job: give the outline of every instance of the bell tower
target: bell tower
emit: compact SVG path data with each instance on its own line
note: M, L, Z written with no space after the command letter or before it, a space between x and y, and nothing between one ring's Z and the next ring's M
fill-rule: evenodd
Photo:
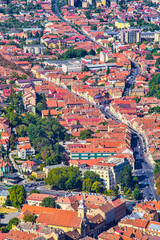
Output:
M78 209L78 217L82 218L83 220L87 218L86 215L87 211L87 207L85 206L83 196L82 197L80 201L80 203Z

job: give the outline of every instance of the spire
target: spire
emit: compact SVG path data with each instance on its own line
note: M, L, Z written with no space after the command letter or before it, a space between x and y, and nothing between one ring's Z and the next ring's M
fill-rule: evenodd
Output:
M82 196L82 197L79 203L79 207L77 208L81 209L85 209L86 207L84 202L83 195Z
M84 219L86 218L87 207L86 207L84 202L83 195L82 196L82 197L79 203L78 212L78 216Z

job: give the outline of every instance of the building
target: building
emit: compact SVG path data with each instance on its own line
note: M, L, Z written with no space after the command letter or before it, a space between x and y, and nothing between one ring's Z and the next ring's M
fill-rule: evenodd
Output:
M9 195L8 191L6 190L1 190L0 193L0 206L2 206L6 201Z
M103 184L104 188L110 189L114 189L115 186L119 181L118 177L120 172L123 171L124 171L125 166L126 166L130 165L128 161L124 156L124 158L114 157L107 158L105 161L103 157L91 160L73 160L70 161L70 165L77 166L82 172L83 175L85 171L93 171L98 174L99 174L101 180Z
M115 22L115 27L119 29L127 28L131 27L130 26L129 22L126 22L121 19L116 19Z
M116 153L117 155L117 148L78 148L74 149L76 148L71 148L70 151L70 158L74 160L75 159L80 159L84 160L93 159L101 157L107 158L105 157L114 156Z
M154 42L159 42L160 40L160 31L154 31Z
M24 52L26 53L39 54L44 54L44 51L46 47L45 47L42 45L27 45L22 48L24 48Z
M130 43L134 43L141 42L141 31L140 29L132 28L128 28L130 29L125 29L121 30L121 42L128 43L126 44Z
M90 228L90 224L88 219L86 215L86 211L87 211L86 207L84 203L84 200L82 199L78 208L78 211L73 211L58 209L53 209L55 210L51 213L47 212L42 212L37 219L36 222L40 224L44 224L61 229L65 232L72 231L76 229L78 229L77 230L81 236L85 236L89 234Z
M45 178L46 177L46 173L43 171L38 171L36 172L32 172L32 177L33 175L36 179L37 180L41 180Z
M64 167L66 168L67 166L63 164L58 164L56 165L46 166L43 168L43 172L44 171L47 178L49 171L55 168L59 168Z
M13 169L13 168L12 164L9 163L4 161L3 159L0 159L0 176L1 176L6 173L10 173Z
M33 193L27 197L26 200L27 204L30 205L36 206L40 206L41 202L42 204L43 199L48 197L52 198L56 200L57 197L56 196L45 194Z
M75 0L68 0L68 5L74 7L75 3Z
M71 72L82 72L82 65L81 61L76 60L78 61L69 62L66 64L62 64L62 70L64 73Z
M33 161L28 160L24 162L23 162L21 166L20 164L20 167L23 172L27 172L32 173L32 171L39 165Z
M34 146L33 148L30 144L26 144L22 146L17 145L19 146L17 146L18 152L18 157L22 159L25 159L29 156L34 156L35 155L35 151Z

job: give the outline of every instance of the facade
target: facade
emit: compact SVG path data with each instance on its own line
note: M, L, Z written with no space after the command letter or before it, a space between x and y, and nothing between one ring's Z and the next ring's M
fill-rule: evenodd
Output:
M129 165L129 164L128 160L124 159L114 158L115 159L110 159L110 161L108 162L101 162L95 165L90 169L99 175L101 180L103 184L104 188L110 189L114 189L115 186L119 181L118 177L120 172L123 171L124 171L125 166Z
M56 197L55 196L46 194L32 193L33 194L29 195L26 199L27 204L30 205L36 206L40 206L40 205L42 202L44 198L51 197L49 198L53 197L51 198L56 199Z
M154 42L159 42L160 40L160 31L155 31L154 34Z
M28 144L21 146L17 146L18 150L18 157L22 159L25 159L29 156L34 156L35 154L35 149L29 144Z
M6 190L1 190L0 193L0 206L2 206L6 201L9 195L8 191Z
M71 159L80 159L84 160L93 159L101 157L107 158L105 157L113 156L118 153L116 148L106 148L108 149L104 148L79 148L77 149L70 149L70 155Z
M28 45L24 46L24 51L25 53L40 54L44 54L45 47L42 45Z
M20 166L22 171L25 172L29 172L30 173L39 165L33 161L28 160L24 162L23 162L21 166Z
M55 168L66 167L67 167L67 166L63 164L59 164L57 165L46 166L43 168L43 172L44 171L47 178L49 171Z
M62 70L64 73L71 72L81 72L82 70L82 65L80 61L75 61L73 62L69 62L66 64L62 64Z
M11 172L13 168L11 164L6 162L5 161L1 159L0 162L0 176L1 176L6 173L10 173Z
M120 19L116 19L115 22L115 27L119 29L128 28L130 27L130 24L129 23L124 21Z
M40 180L45 178L46 177L46 173L43 171L38 171L36 172L32 172L32 176L33 176L37 179L35 180Z
M126 44L130 43L134 43L141 42L141 31L140 29L132 28L128 28L130 29L125 29L121 30L121 42L128 43Z

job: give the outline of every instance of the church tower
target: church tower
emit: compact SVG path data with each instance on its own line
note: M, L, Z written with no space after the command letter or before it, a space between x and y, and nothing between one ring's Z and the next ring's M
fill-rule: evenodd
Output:
M80 203L78 209L78 217L82 218L83 220L87 218L86 215L87 211L87 207L85 206L83 196L82 197L80 201Z

